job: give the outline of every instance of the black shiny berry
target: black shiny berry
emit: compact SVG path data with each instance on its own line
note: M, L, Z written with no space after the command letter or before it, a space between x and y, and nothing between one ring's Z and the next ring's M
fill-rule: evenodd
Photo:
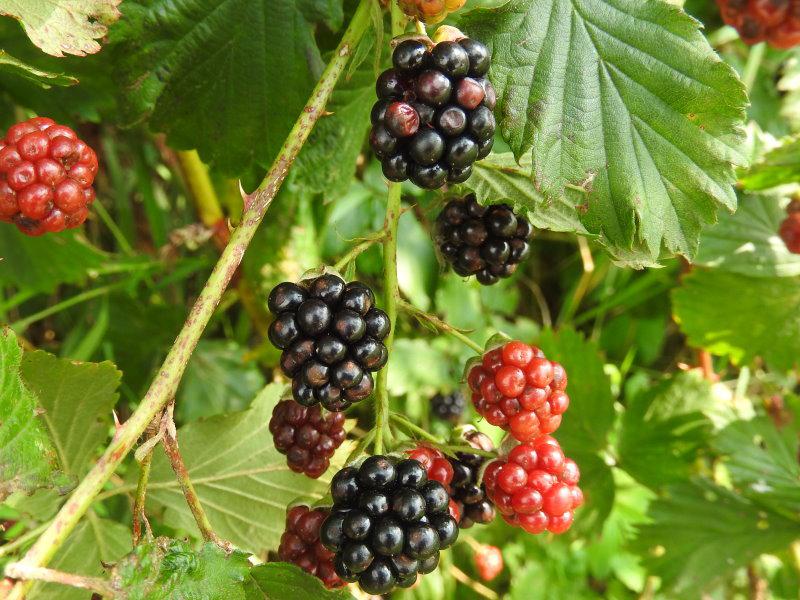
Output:
M396 475L398 485L416 489L427 483L427 474L425 469L417 460L407 459L399 462L396 466Z
M389 105L393 103L393 99L381 99L376 102L372 107L370 116L372 125L375 125L383 122L385 115L387 109Z
M485 106L480 106L472 111L469 118L469 130L478 142L486 140L493 137L495 132L495 119L491 110Z
M312 298L303 302L298 308L296 313L297 325L306 335L315 336L322 334L328 327L331 321L332 316L330 307L323 300L316 298Z
M376 83L376 93L378 97L382 99L399 98L403 95L405 88L401 75L398 71L391 69L382 73L379 77Z
M446 490L442 484L436 481L428 481L421 489L421 493L425 501L427 514L433 514L446 511L449 503L449 496Z
M439 539L441 549L447 548L455 542L458 536L458 526L454 518L447 514L438 514L430 517L430 524L437 532Z
M418 99L432 106L441 106L449 101L452 93L452 84L449 78L443 73L437 70L426 70L418 77L416 86Z
M344 359L347 354L348 346L334 335L329 334L325 334L316 341L316 356L322 362L327 365L333 365Z
M342 561L349 571L353 573L360 573L366 570L372 563L374 556L368 544L349 541L343 544L341 551Z
M412 159L419 165L429 166L435 164L443 155L445 148L445 142L443 138L439 133L432 129L426 129L418 132L410 141L409 146L409 152Z
M331 377L334 383L339 387L343 389L349 389L359 384L364 375L363 369L353 360L346 360L337 364L331 371Z
M309 292L312 297L319 298L328 305L338 302L345 289L345 282L338 276L331 274L324 274L312 281L309 287Z
M403 550L404 538L404 534L403 529L397 519L388 516L380 519L373 529L371 539L371 547L377 553L386 556L392 556L400 554Z
M426 514L426 501L422 494L413 488L407 487L402 487L394 493L391 507L395 516L404 521L412 522L417 521Z
M468 53L463 47L456 42L450 41L444 41L437 44L433 49L431 53L433 61L433 65L440 71L450 77L463 77L468 74L470 67L470 62Z
M358 579L360 588L370 594L379 595L384 594L392 590L396 582L395 578L387 562L383 559L376 558L367 570L362 573Z
M364 492L359 499L359 508L371 517L378 517L383 515L389 511L389 499L386 493L378 488Z
M366 328L369 335L379 340L383 340L389 333L391 326L388 316L383 310L374 308L369 310L365 317Z
M423 43L417 40L408 39L398 44L393 53L392 58L393 65L398 71L405 72L412 72L420 68L425 64L427 48Z
M344 308L337 312L334 316L332 323L332 328L339 339L348 344L356 342L362 338L366 331L366 323L358 313L350 309Z
M402 182L409 178L409 161L405 154L400 153L383 159L381 163L383 175L389 180L395 182Z
M468 136L460 136L450 141L447 146L447 150L444 159L446 163L452 167L463 168L471 166L476 161L478 154L478 146L474 140Z
M271 313L276 314L286 311L295 311L306 298L307 294L305 290L297 284L290 282L284 282L277 285L271 292L268 298L268 307Z
M429 166L425 166L416 164L412 165L411 181L418 186L425 189L436 189L442 186L447 181L448 171L438 163Z
M398 145L396 137L392 135L384 125L380 124L373 127L370 134L370 144L375 153L381 158L388 157L394 155Z
M359 485L366 489L391 485L394 483L396 476L395 468L391 461L385 456L371 456L364 461L358 471L358 477Z
M334 504L338 506L350 506L358 499L360 488L358 481L358 469L351 467L345 467L336 473L331 482L331 493Z
M374 381L372 375L368 372L364 372L362 379L358 384L348 389L344 390L345 397L352 402L356 402L364 399L368 397L372 394L374 387Z
M516 234L517 228L517 221L516 217L511 209L502 205L489 207L486 212L485 219L491 234L497 237L510 238Z
M342 307L353 311L363 316L373 307L375 300L374 294L370 288L361 282L355 281L347 284L341 302Z
M366 336L352 346L351 352L353 357L362 365L367 369L371 369L378 366L382 358L384 346L374 338L370 336Z
M464 167L452 167L448 170L447 181L451 183L462 183L468 180L472 174L473 170L473 165L468 165Z
M456 136L460 134L466 129L467 123L467 114L461 107L449 105L440 110L436 116L436 124L438 129L447 136Z
M469 60L469 76L478 77L485 75L488 71L491 63L489 51L485 45L475 40L464 38L457 43L465 50Z
M269 327L268 336L272 344L281 349L285 349L297 339L300 333L299 327L294 313L290 312L284 312L279 314Z
M347 513L343 521L343 531L349 539L358 541L366 539L370 532L372 523L371 518L365 513L358 510L352 510Z
M440 543L437 531L430 524L419 524L410 526L406 530L406 536L404 548L404 553L410 557L418 559L422 558L426 558L436 553L440 550Z

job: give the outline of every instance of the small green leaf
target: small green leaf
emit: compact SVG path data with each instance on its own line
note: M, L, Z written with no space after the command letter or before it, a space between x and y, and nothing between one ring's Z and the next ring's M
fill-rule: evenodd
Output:
M698 23L678 8L657 0L513 0L500 8L473 11L461 21L469 35L490 45L493 53L490 77L498 91L499 130L518 159L529 153L532 157L532 177L540 194L551 203L562 203L564 195L576 208L582 225L601 240L618 261L637 266L654 264L664 252L694 256L702 226L714 223L718 208L735 209L734 165L747 161L740 153L747 96L733 69L719 58L700 31Z
M254 583L255 595L248 598L262 598L270 600L295 600L299 598L306 598L318 600L352 600L352 596L345 590L327 590L318 578L308 574L295 565L286 563L268 563L254 567L249 573Z
M701 412L714 403L711 386L696 370L679 374L664 380L629 400L623 419L618 441L619 460L617 466L625 470L637 480L651 488L656 488L662 485L684 481L690 475L692 464L706 446L712 430L712 422Z
M42 350L24 354L21 371L25 384L37 395L44 412L43 419L55 444L61 462L66 473L79 478L86 471L100 444L107 439L112 422L112 411L117 399L121 374L111 362L85 363L58 358Z
M388 385L392 395L400 396L411 393L427 396L431 396L440 390L452 385L447 356L425 339L414 339L400 338L395 340L392 352L392 358L387 366L389 370ZM418 367L425 364L424 370Z
M771 150L758 162L751 167L740 179L740 184L745 190L752 191L763 190L778 186L800 182L800 138L795 137L786 140L779 146Z
M0 67L27 79L37 84L43 88L48 89L52 86L69 86L77 84L79 80L74 77L62 74L44 71L26 63L12 56L3 50L0 50Z
M745 364L757 356L761 356L775 369L788 370L797 364L800 353L800 311L796 310L800 303L800 277L749 277L733 273L702 269L697 269L683 278L682 285L673 291L673 309L675 318L693 346L706 349L713 354L728 356L738 364Z
M121 17L117 7L122 0L59 0L55 2L51 0L1 0L0 5L0 14L12 17L20 21L31 41L48 54L59 57L69 54L80 56L99 52L101 47L97 41L108 33L108 26Z
M1 329L0 334L0 416L0 502L14 491L31 492L37 488L65 482L58 472L58 460L53 444L47 435L41 416L37 414L36 396L25 386L20 376L20 368L22 353L15 336L9 329Z

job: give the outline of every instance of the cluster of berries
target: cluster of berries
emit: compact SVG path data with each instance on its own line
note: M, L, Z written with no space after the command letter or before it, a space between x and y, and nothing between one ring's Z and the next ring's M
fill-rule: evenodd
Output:
M51 118L35 117L11 126L0 143L0 221L14 223L22 233L33 236L80 226L88 216L88 205L94 201L95 193L92 184L99 168L95 152L68 127L56 124Z
M532 225L524 217L516 215L508 205L501 204L484 207L479 204L473 194L461 199L456 199L449 201L436 219L436 240L442 255L453 267L454 271L462 276L475 275L480 284L491 285L515 272L519 263L530 255L530 241L534 233Z
M792 200L787 207L787 216L781 224L779 230L779 234L790 253L800 254L800 201Z
M272 435L275 448L287 457L287 464L292 471L302 473L311 478L319 478L330 466L330 459L346 437L344 429L345 413L335 412L324 415L319 405L304 407L291 400L283 400L277 404L273 411L269 424L269 429Z
M272 343L283 351L280 362L281 369L292 381L292 393L295 400L304 407L320 403L328 410L336 412L346 410L352 403L368 397L373 392L374 382L371 372L379 371L388 361L388 353L383 341L389 332L390 322L386 313L375 307L375 298L371 288L357 281L346 283L337 275L325 274L300 284L285 282L278 284L269 295L268 308L275 316L268 333Z
M583 504L583 496L578 484L580 473L576 463L565 456L557 441L549 436L543 436L532 442L522 443L513 448L505 458L499 459L489 464L484 475L484 481L488 495L505 520L512 525L520 527L534 535L548 530L553 533L562 533L568 530L572 523L574 510Z
M463 7L467 0L398 0L398 4L402 11L409 17L423 22L427 24L435 24L445 19L448 14L456 11Z
M330 514L321 526L320 539L327 549L335 553L333 565L336 573L344 581L358 581L361 589L370 594L386 594L396 587L409 587L414 584L419 573L430 573L438 564L440 550L452 546L458 535L458 523L447 513L450 498L444 486L437 481L429 481L424 466L414 459L398 460L391 456L375 455L366 459L359 468L347 467L337 473L331 483L331 493L334 504Z
M486 353L481 362L469 371L468 384L472 392L472 401L477 411L491 424L509 431L514 438L522 442L531 441L542 435L554 432L561 425L561 416L569 406L569 398L566 393L567 377L565 370L559 363L549 361L541 350L519 341L511 341Z
M787 49L800 44L800 0L717 0L722 18L725 23L735 28L744 42L750 45L765 41L776 48Z
M456 423L460 420L466 407L466 401L461 391L457 390L446 394L436 394L431 400L431 409L434 415L441 420Z
M306 506L294 506L287 511L285 530L281 537L278 553L279 560L295 564L310 574L318 577L329 588L342 587L344 583L335 572L333 565L333 553L320 542L320 527L329 514L329 510L325 508L310 509Z
M424 42L409 38L396 46L392 58L394 67L381 73L376 83L377 101L372 110L371 148L382 161L383 173L387 179L398 182L409 179L421 188L436 189L448 183L465 182L471 175L473 162L487 156L491 151L496 124L493 112L496 102L496 92L486 77L491 61L488 49L479 42L465 38L458 41L442 41L429 50Z

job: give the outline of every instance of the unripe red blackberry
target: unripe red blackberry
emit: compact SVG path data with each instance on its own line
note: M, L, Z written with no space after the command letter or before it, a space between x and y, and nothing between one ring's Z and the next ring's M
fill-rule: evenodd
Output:
M346 467L336 474L331 483L331 494L335 506L321 528L320 539L327 548L335 553L334 567L339 577L346 581L358 581L361 589L370 594L386 594L396 587L411 587L419 575L431 572L438 565L439 551L452 545L458 536L458 525L447 512L450 497L442 483L428 480L423 464L413 459L398 460L393 457L377 455L367 458L358 468Z
M427 24L435 24L445 19L448 14L456 11L463 7L467 0L398 0L398 4L403 12L409 17L423 22Z
M283 350L280 363L283 373L292 380L293 398L304 407L320 403L330 411L343 411L352 404L369 396L373 392L374 382L371 373L380 370L388 361L388 353L383 341L389 332L390 322L385 312L375 307L375 298L371 288L357 281L346 283L337 275L326 274L297 284L287 281L278 285L270 293L268 307L275 317L269 329L269 338L276 347Z
M742 40L746 43L751 45L764 41L777 48L786 49L800 44L800 0L717 0L723 21L737 29Z
M331 588L342 587L344 583L335 572L333 565L333 552L329 551L320 541L320 527L330 513L329 508L318 508L311 510L306 506L294 506L287 511L285 530L281 537L280 545L278 551L278 558L282 561L292 563L320 579L326 587Z
M399 43L393 53L393 67L380 75L376 84L377 101L371 112L372 127L370 138L371 147L381 161L384 175L389 180L398 182L409 179L421 188L436 189L447 183L465 182L471 174L473 162L487 156L491 150L496 125L493 111L496 101L496 92L486 77L490 64L490 55L486 46L474 40L464 38L457 41L442 41L430 49L418 39L408 39ZM425 0L425 6L433 6L433 1Z
M501 550L495 546L484 544L475 552L474 559L476 568L482 580L486 581L490 581L497 577L502 571L504 567L504 563Z
M0 221L14 223L22 233L35 236L48 232L58 232L81 225L88 216L88 206L96 199L92 184L98 170L98 162L94 151L84 142L79 139L73 130L46 117L35 117L11 126L0 143Z
M779 230L779 234L790 253L800 254L800 212L790 212L780 226Z
M316 479L326 471L330 464L330 459L346 437L344 429L344 413L334 412L323 415L320 406L305 407L291 400L283 400L276 405L269 423L269 429L272 434L275 447L278 451L287 456L287 463L292 471L305 474L309 477Z
M534 534L549 531L553 533L563 533L571 527L575 509L583 504L583 495L578 485L580 473L575 462L565 456L557 441L549 436L543 436L533 441L520 444L512 449L507 457L490 463L483 475L487 493L506 522Z
M460 389L448 394L436 394L431 400L431 408L433 415L444 421L449 421L453 423L457 423L463 415L466 405L466 401Z
M477 201L473 194L461 199L455 199L448 202L438 216L436 223L436 240L441 254L460 276L474 275L481 284L490 285L514 273L519 263L526 259L530 253L530 241L533 235L533 228L527 219L514 213L509 205L501 204L483 207Z
M481 364L474 366L468 374L468 384L472 392L472 400L476 409L489 423L510 432L513 437L520 441L530 441L544 434L552 433L560 426L561 416L569 406L569 398L565 392L567 384L567 374L560 364L548 360L540 349L516 340L489 351L483 356Z

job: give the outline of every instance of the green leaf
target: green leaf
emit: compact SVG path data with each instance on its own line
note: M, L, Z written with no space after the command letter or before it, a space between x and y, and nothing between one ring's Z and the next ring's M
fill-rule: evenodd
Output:
M117 522L99 517L90 511L85 519L80 522L48 566L61 571L87 576L99 576L104 574L104 564L112 564L131 550L131 533L127 527ZM28 596L28 600L89 600L92 594L88 591L55 584L36 584Z
M562 329L557 332L548 329L542 331L538 343L548 359L562 364L568 375L568 385L566 391L570 398L570 410L565 414L557 435L567 454L590 454L605 448L607 444L607 436L615 417L609 378L604 371L602 358L595 343L585 340L581 334L571 329Z
M414 306L423 310L429 310L431 303L431 298L435 289L439 270L439 266L431 240L430 234L423 228L411 212L407 212L401 215L398 225L398 240L397 259L398 285L401 291Z
M192 0L176 3L128 0L123 6L125 17L115 31L120 44L116 48L123 120L131 124L150 118L151 130L166 133L169 145L176 149L197 149L203 161L230 176L241 176L255 164L268 167L303 107L315 83L315 73L321 62L311 26L294 0Z
M617 466L625 470L638 481L651 488L686 480L691 472L692 464L707 445L712 429L712 422L701 412L714 402L710 383L697 371L690 371L665 379L649 389L631 398L624 414L618 440L618 461Z
M60 283L80 283L85 281L88 273L101 267L107 259L106 255L90 245L77 233L73 231L32 238L23 234L14 227L5 226L0 229L0 283L43 293L52 292Z
M676 7L657 0L514 0L497 9L472 11L462 22L470 36L490 44L493 54L491 78L498 91L499 129L518 159L529 152L532 156L532 176L542 195L553 204L566 195L587 231L600 237L617 260L636 266L653 264L664 251L694 256L702 226L714 222L718 207L736 208L733 164L746 161L738 150L743 140L745 90L732 69L717 56L699 30L699 23Z
M247 554L237 551L229 554L209 541L196 550L186 541L162 537L141 543L115 566L111 575L112 586L129 600L167 600L176 598L195 599L223 598L233 600L245 600L249 597L245 589L250 565Z
M800 182L800 138L795 137L784 141L781 145L767 153L762 159L751 167L740 179L740 184L745 190L752 191L763 190L782 185Z
M300 9L308 20L312 22L324 22L329 29L336 31L342 26L344 18L343 4L343 0L298 0L298 4Z
M286 458L275 450L268 425L272 411L285 388L280 384L270 384L260 393L249 410L190 423L179 429L178 436L183 457L201 502L216 532L240 548L260 555L269 549L275 549L283 532L286 506L299 497L317 499L326 494L332 471L315 481L291 472L286 463ZM162 511L162 523L195 534L196 525L169 464L162 453L156 453L153 460L147 499L150 511ZM340 448L338 456L346 455L352 445L347 443ZM127 480L134 485L136 474L132 473Z
M108 438L112 422L112 411L117 399L121 374L111 362L85 363L58 358L43 351L25 353L22 362L21 373L26 384L37 396L44 411L43 419L49 431L64 470L70 476L81 477L88 468L100 445Z
M705 230L701 238L700 248L694 263L753 277L791 277L800 275L800 256L790 253L778 233L780 224L786 217L785 206L789 200L778 194L750 194L741 196L739 210L733 215L722 215L718 224Z
M0 50L0 67L27 79L46 89L52 86L70 86L78 83L78 79L68 75L44 71L22 61L14 57L4 50Z
M798 430L788 426L779 430L769 418L762 417L746 421L736 421L721 431L713 446L722 454L733 483L747 498L796 521L800 521L800 464L798 460Z
M1 0L0 5L0 14L12 17L20 21L31 41L48 54L59 57L69 54L80 56L99 52L101 47L97 41L108 33L108 26L120 18L120 14L117 8L121 0L22 0Z
M800 355L800 313L796 310L800 302L800 277L748 277L734 273L698 269L683 278L682 285L673 291L673 309L675 318L693 346L706 349L713 354L728 356L737 364L745 364L757 356L762 356L775 369L788 370L795 366Z
M772 512L765 512L745 498L705 480L695 480L669 487L665 497L651 503L648 513L650 523L639 526L634 547L644 559L645 566L653 575L661 576L663 585L674 593L674 597L693 597L760 555L785 548L800 535L800 525Z
M353 597L345 590L327 590L318 578L308 574L295 565L286 563L267 563L253 568L250 573L256 591L255 598L263 598L271 600L294 600L298 598L312 598L316 600L349 600Z
M188 365L179 390L176 405L176 416L183 422L222 413L238 411L245 409L254 396L264 387L264 379L255 363L247 362L245 358L246 350L234 342L223 340L201 340Z
M575 511L575 525L576 531L585 535L591 535L601 529L605 521L611 512L615 498L615 483L611 469L597 454L585 454L577 453L568 455L577 463L581 473L579 484L585 498L585 504ZM554 435L559 436L558 431Z
M48 437L37 408L35 395L25 386L20 376L20 367L22 352L18 345L16 337L9 329L1 329L0 334L0 416L0 502L14 491L31 492L39 487L52 485L60 480L57 457L51 441Z
M449 368L447 356L437 347L431 344L429 340L419 338L415 339L400 338L395 340L392 350L392 358L389 362L388 387L392 395L399 396L407 394L417 394L421 396L431 396L440 390L445 389L452 385L452 375ZM419 366L425 364L425 369Z

